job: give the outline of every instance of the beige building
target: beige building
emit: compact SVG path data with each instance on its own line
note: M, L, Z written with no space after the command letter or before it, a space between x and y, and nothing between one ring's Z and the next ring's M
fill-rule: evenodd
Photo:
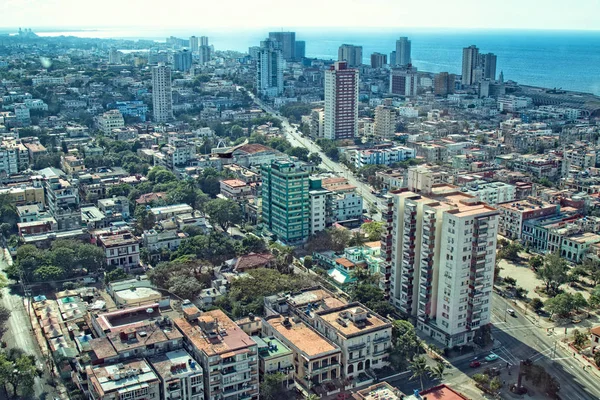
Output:
M148 360L161 382L161 399L196 400L204 400L204 386L202 369L199 363L192 358L184 349L168 352Z
M120 111L116 110L110 110L97 117L97 126L99 130L105 134L111 134L113 129L123 128L125 125L123 116Z
M394 108L382 105L378 105L375 109L374 135L379 138L389 138L393 137L395 132L397 112Z
M124 399L131 400L161 399L160 386L160 382L156 374L145 360L136 360L128 362L110 365L88 366L86 369L90 400L120 400Z

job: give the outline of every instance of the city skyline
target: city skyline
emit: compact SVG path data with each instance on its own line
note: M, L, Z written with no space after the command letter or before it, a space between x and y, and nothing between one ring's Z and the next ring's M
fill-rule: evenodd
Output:
M212 17L202 22L202 28L237 27L241 28L264 27L266 22L287 28L312 27L336 27L365 26L365 21L378 21L377 27L388 27L526 29L546 29L550 27L559 30L600 30L600 22L595 16L600 10L600 4L593 0L581 0L576 8L571 8L566 14L561 1L547 1L542 9L536 0L506 0L501 7L483 5L475 0L459 0L451 3L421 4L400 4L391 0L363 1L341 7L338 1L323 3L316 0L309 0L291 9L289 4L280 4L259 0L252 3L241 2L222 4L211 4ZM15 0L8 0L3 15L12 26L56 27L56 21L66 21L59 26L66 27L169 27L198 26L195 13L188 12L191 2L186 0L176 0L170 4L168 15L156 13L152 3L135 0L126 3L109 0L102 2L71 2L64 0L43 1L33 0L25 3ZM265 18L255 19L247 18L258 9L267 10ZM530 14L517 12L524 9L536 9L536 18L531 18ZM131 21L132 14L136 16L135 21ZM383 8L387 13L381 14ZM332 20L331 15L338 16Z

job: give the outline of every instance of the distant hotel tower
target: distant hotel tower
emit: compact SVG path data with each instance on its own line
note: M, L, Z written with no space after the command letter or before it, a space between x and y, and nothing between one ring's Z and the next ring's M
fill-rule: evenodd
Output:
M479 50L474 44L466 48L463 48L462 69L462 84L468 86L472 85L478 82L477 75L477 68L479 64Z
M293 61L298 58L295 56L296 50L295 32L269 32L269 39L276 41L278 43L278 47L282 52L283 58L287 61Z
M325 96L324 119L324 137L328 139L350 139L356 136L358 128L358 109L359 87L359 75L358 70L348 68L348 63L343 61L339 61L334 63L325 73Z
M283 94L283 56L277 41L270 39L265 39L261 44L260 48L257 54L257 92L261 95L269 97L275 97Z
M376 52L371 54L371 67L374 68L382 68L383 66L387 64L387 55L380 53Z
M152 88L153 110L154 122L167 122L173 118L172 103L171 78L171 69L160 62L159 65L152 68Z
M396 60L390 60L390 62L397 66L406 66L411 63L411 41L406 37L400 37L396 42L396 52L395 50Z
M363 50L362 46L357 46L348 44L344 44L339 47L338 52L338 61L346 61L348 67L356 67L362 65L362 50Z
M390 76L389 93L391 94L409 97L413 97L417 96L418 84L418 79L417 68L412 66L411 64L406 65L408 66L391 69Z

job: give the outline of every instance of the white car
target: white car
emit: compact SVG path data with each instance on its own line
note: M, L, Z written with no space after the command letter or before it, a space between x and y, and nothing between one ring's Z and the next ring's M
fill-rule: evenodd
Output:
M515 310L509 308L509 309L506 310L506 312L512 316L513 316L517 315L515 314Z

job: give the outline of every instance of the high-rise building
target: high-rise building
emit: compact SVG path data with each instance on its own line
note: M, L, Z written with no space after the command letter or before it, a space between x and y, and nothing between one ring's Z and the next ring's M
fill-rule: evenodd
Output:
M306 57L306 42L304 41L296 41L295 44L295 60L299 61Z
M339 47L338 52L338 61L346 61L349 68L350 67L356 67L362 65L362 46L357 46L348 44L344 44Z
M282 160L274 160L269 164L261 165L262 187L262 222L280 240L286 243L299 243L305 241L309 235L310 225L309 178L310 172L308 166L302 163Z
M403 312L417 318L417 328L448 347L465 344L472 340L476 330L490 322L491 312L491 301L496 253L496 237L498 230L498 210L483 203L477 198L446 186L433 188L432 193L417 193L409 189L400 189L387 196L387 209L383 212L386 228L382 237L381 252L385 257L383 286L393 305Z
M173 119L172 102L171 79L171 68L159 62L159 65L152 68L152 88L153 110L154 122L165 122Z
M176 71L182 71L186 72L189 71L192 65L192 55L190 51L186 49L174 53L173 58L173 66Z
M277 42L279 46L278 48L282 51L283 58L287 61L292 61L296 59L295 52L296 45L295 36L295 32L269 32L269 39L273 40Z
M453 93L455 88L455 84L456 76L447 72L441 72L434 76L434 95L446 96Z
M199 48L199 63L201 64L205 64L211 60L212 54L212 50L211 46L205 45L201 45Z
M396 60L396 52L395 50L391 52L390 53L389 58L389 62L392 67Z
M204 46L208 46L209 44L209 38L206 36L201 36L200 39L200 45Z
M271 39L265 39L261 44L257 59L257 90L259 94L269 97L275 97L283 94L283 56L281 51L277 42Z
M496 76L496 70L497 56L492 53L487 53L485 54L481 54L479 61L480 65L483 70L483 78L488 79L495 82Z
M194 36L191 36L189 39L190 46L190 50L193 54L197 54L198 52L199 45L199 41L198 37Z
M334 63L325 73L325 95L324 118L324 137L331 140L340 139L350 139L355 137L358 132L358 111L359 89L359 73L357 69L348 68L348 64L342 60Z
M409 97L413 97L417 96L418 84L418 77L417 68L409 64L408 66L399 68L392 69L390 73L390 80L389 93L392 94Z
M383 66L387 64L387 55L380 53L376 52L371 54L371 67L374 68L382 68Z
M380 105L375 108L375 112L374 133L376 137L383 138L390 138L394 136L395 131L397 116L397 112L395 108L382 105Z
M477 81L477 71L479 64L479 49L474 45L468 46L470 47L463 48L462 69L462 84L467 86L474 85Z
M122 53L117 50L118 49L111 48L109 52L109 64L117 65L121 64L121 59Z
M396 56L395 60L390 60L397 66L406 66L411 64L411 41L406 37L400 37L396 42Z

